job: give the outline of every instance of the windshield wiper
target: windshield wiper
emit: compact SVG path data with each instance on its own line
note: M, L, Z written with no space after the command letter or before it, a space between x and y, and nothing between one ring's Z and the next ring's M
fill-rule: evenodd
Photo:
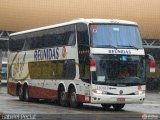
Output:
M134 46L130 45L126 46L128 45L117 45L120 47L133 48L138 50L138 48Z
M112 48L117 49L117 47L113 45L96 45L95 47L108 48Z

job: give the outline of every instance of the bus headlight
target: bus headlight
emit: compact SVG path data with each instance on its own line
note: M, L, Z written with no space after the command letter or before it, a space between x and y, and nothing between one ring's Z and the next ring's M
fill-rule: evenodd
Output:
M107 94L107 92L105 91L94 89L91 91L96 94Z
M140 90L135 92L136 95L140 95L145 94L145 91L144 90Z

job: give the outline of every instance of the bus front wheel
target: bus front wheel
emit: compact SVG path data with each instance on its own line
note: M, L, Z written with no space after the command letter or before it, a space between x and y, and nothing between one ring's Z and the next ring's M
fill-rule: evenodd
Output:
M19 100L22 101L24 100L23 88L21 87L20 86L18 93L19 91L18 96L19 94Z
M126 104L114 104L112 105L115 110L117 111L122 109L125 105Z
M81 107L82 105L83 104L77 101L76 92L74 88L71 88L70 92L69 93L69 99L70 107L76 108L77 107Z

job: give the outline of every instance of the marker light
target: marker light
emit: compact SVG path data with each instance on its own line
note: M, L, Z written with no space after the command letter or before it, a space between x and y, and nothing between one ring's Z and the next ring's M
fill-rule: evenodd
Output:
M90 70L92 71L96 71L96 60L92 57L90 57Z
M96 94L107 94L107 92L105 91L94 89L91 91Z

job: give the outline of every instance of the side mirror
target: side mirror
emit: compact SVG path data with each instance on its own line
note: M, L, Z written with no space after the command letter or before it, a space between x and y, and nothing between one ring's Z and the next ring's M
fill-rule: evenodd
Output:
M150 72L155 73L155 70L156 62L153 56L149 54L147 54L146 57L147 61L149 65Z

